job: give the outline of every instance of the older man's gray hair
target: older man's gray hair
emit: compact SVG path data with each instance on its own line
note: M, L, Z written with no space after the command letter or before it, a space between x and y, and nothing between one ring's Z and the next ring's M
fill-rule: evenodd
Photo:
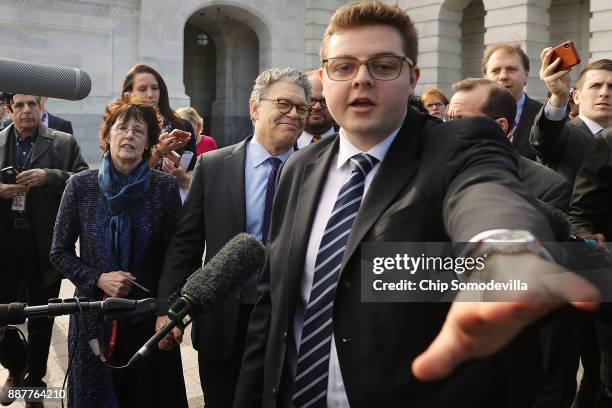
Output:
M305 74L295 69L286 67L288 68L270 68L263 71L256 79L251 93L250 100L258 102L265 97L266 92L269 86L278 81L285 81L293 83L303 89L305 94L306 102L310 102L311 92L311 82ZM254 120L251 113L251 120L254 121Z

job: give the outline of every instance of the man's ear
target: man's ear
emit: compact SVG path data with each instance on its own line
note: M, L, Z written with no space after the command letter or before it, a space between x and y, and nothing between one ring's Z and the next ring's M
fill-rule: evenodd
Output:
M412 89L414 90L420 77L420 69L418 66L413 69L412 68L410 75L410 81Z
M575 89L572 94L572 98L573 98L575 104L579 106L580 105L580 101L581 97L580 92L578 89Z
M258 118L258 102L254 100L251 100L249 103L249 107L251 115L251 117L253 120L257 120Z
M495 119L495 120L502 129L505 134L508 135L509 130L510 132L508 120L506 118L502 117L503 118L499 118Z

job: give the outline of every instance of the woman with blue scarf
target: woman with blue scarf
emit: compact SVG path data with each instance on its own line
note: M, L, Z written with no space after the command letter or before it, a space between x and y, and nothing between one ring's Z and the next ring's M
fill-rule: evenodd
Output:
M104 154L101 169L81 173L71 178L67 184L57 217L50 261L76 285L75 296L97 301L111 296L138 299L156 296L163 258L177 222L181 205L178 186L175 177L150 168L147 162L161 132L155 106L135 96L125 95L107 106L100 132L100 143ZM81 408L108 407L187 407L187 402L179 349L157 352L127 369L111 370L91 352L89 340L99 340L105 360L116 366L124 365L155 331L155 317L143 315L102 323L95 313L71 315L68 344L70 355L75 354L69 375L68 406ZM80 243L80 257L74 252L77 238Z

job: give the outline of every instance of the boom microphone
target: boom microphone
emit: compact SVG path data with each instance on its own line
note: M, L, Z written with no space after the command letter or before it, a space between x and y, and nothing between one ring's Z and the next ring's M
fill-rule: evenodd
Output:
M155 349L156 345L177 325L182 326L183 320L187 314L202 313L208 313L212 311L217 303L225 298L241 286L254 272L262 267L265 253L265 249L259 240L253 236L245 233L241 233L232 238L208 263L191 275L181 290L181 296L169 310L171 320L148 340L144 346L133 356L128 365L140 358L145 356Z
M89 311L102 311L106 320L142 313L151 313L156 311L158 307L158 303L156 299L152 298L137 300L110 297L102 301L86 301L74 298L62 300L63 299L50 299L48 305L27 306L22 303L0 304L0 326L8 324L20 324L25 322L26 318L45 318L86 312Z
M91 88L91 80L88 74L82 70L52 65L35 63L5 58L0 58L0 91L15 94L22 94L42 96L71 100L81 100L89 95Z

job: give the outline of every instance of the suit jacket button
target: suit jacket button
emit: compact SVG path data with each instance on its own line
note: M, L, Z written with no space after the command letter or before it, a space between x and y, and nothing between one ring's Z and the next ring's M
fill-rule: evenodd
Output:
M286 331L284 333L283 331L283 335L282 338L283 336L283 341L286 342L288 337L288 335Z
M278 395L278 390L275 388L272 389L272 394L274 399L277 399Z

